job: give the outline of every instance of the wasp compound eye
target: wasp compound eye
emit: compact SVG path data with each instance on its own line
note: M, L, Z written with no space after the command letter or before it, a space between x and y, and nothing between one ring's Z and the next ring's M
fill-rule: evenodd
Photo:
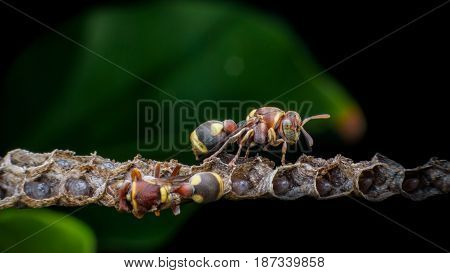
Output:
M222 179L217 173L213 172L201 172L203 173L198 173L194 175L189 179L189 183L194 187L194 193L191 198L197 203L206 203L218 200L222 197L224 190L224 184Z

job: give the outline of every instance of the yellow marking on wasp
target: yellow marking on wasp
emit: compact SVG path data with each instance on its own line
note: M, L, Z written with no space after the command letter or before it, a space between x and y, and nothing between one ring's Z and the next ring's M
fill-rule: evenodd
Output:
M194 185L198 185L200 184L202 180L200 174L195 174L195 175L191 177L190 182L191 185L196 186Z
M221 133L223 129L223 124L221 123L212 123L210 127L212 137L213 136L215 136Z
M131 197L131 201L133 209L133 210L137 211L137 203L135 198L136 196L136 180L133 180L132 182Z
M190 136L190 139L193 146L194 153L197 151L203 154L207 153L207 148L198 138L196 131L193 131Z
M192 197L192 199L195 200L193 201L197 203L201 203L203 202L203 198L202 196L198 194L194 194Z
M221 176L216 173L212 172L212 175L215 176L216 179L219 185L219 192L217 196L217 199L221 198L222 194L223 196L224 188L224 184L222 179Z
M279 112L275 115L274 119L274 123L273 126L276 126L278 123L281 117L285 115L285 112Z
M249 130L246 134L245 134L240 143L243 144L247 141L249 137L251 137L254 133L254 129Z
M276 140L276 134L274 128L270 128L268 131L268 138L269 136L268 142L271 143L275 142Z
M166 203L166 202L168 199L168 188L167 190L166 186L162 186L161 188L160 186L161 202L162 203Z
M258 109L253 109L248 115L246 119L248 121L250 118L254 117L255 113L257 110Z

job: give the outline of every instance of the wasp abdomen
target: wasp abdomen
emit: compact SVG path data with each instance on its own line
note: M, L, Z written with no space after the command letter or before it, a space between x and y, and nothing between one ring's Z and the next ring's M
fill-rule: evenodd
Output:
M207 154L211 149L215 147L220 143L224 141L227 136L231 133L236 130L237 126L235 122L231 120L226 120L222 122L220 121L212 120L203 123L199 126L191 133L190 138L191 142L193 151L197 159L202 155Z
M198 203L206 203L215 201L219 199L223 196L224 188L224 184L222 179L217 173L213 172L201 172L203 173L198 173L194 175L189 179L189 183L193 186L194 190L191 199Z

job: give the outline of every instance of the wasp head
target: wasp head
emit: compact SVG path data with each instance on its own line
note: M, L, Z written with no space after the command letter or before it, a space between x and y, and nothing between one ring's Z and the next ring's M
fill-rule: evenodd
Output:
M281 123L282 135L285 140L290 144L293 144L297 142L299 138L300 133L302 126L302 124L300 116L297 112L293 111L287 111Z

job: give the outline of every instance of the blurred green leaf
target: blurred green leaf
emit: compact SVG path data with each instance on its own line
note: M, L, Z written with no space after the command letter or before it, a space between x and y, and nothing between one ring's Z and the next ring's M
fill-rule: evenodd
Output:
M52 32L39 39L20 56L11 69L5 86L6 96L0 112L5 135L0 147L4 151L17 147L38 151L47 151L57 148L74 150L81 155L96 151L103 156L125 161L136 154L138 136L136 132L137 100L142 99L164 100L176 98L196 102L204 100L255 100L263 103L269 101L298 84L304 84L276 100L283 102L308 100L314 103L310 114L329 113L334 117L328 122L322 122L317 126L311 123L311 130L332 129L345 138L354 138L364 130L364 118L359 107L343 87L328 75L315 76L322 71L304 44L290 28L280 20L241 6L224 2L171 1L155 3L144 3L115 7L101 7L76 17L57 29L82 45L81 47ZM140 222L127 215L118 215L115 211L89 207L82 218L93 227L98 237L101 250L154 249L167 241L193 209L184 209L180 217L147 217ZM172 143L188 136L183 129L188 125L177 117L181 110L176 110L158 117L163 123L164 128L175 128L164 135L164 140ZM174 151L162 150L143 154L153 159L164 160L183 148L190 149L187 144ZM175 157L182 162L193 163L193 155L188 151ZM170 96L143 82L148 81L164 90ZM235 115L221 118L243 119L244 115Z
M81 221L69 215L45 209L27 209L25 210L9 209L0 212L0 251L10 252L94 252L96 247L95 238L91 229Z
M279 20L242 7L223 3L185 2L170 2L170 4L141 4L97 9L73 19L60 29L65 34L119 66L120 68L52 32L40 39L19 58L11 71L6 89L9 93L8 102L2 110L6 113L14 113L14 118L5 119L10 143L34 149L72 148L83 154L95 150L119 159L130 158L136 151L136 100L141 99L173 99L161 92L139 80L133 74L155 84L177 98L197 101L206 100L248 100L269 101L302 82L307 82L277 100L285 102L307 100L314 102L312 113L331 113L336 130L347 125L347 131L341 130L342 136L356 134L363 129L364 119L358 106L342 87L328 75L322 75L311 80L321 70L303 43L288 26ZM151 155L161 160L172 153L160 151ZM176 131L169 138L175 139L179 137ZM17 124L21 124L21 129L17 131Z
M130 214L121 214L111 208L96 206L90 206L78 212L76 216L90 223L96 234L99 251L118 252L146 252L157 251L175 237L176 232L186 221L192 214L199 205L194 204L186 204L181 207L181 214L175 217L170 210L164 210L159 217L149 214L142 219L136 219Z

